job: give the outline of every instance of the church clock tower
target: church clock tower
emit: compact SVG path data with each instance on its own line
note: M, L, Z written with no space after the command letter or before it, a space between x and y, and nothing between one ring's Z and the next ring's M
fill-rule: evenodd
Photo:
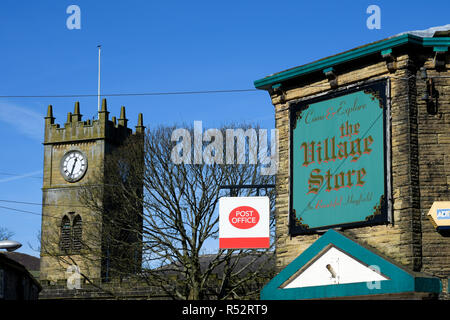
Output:
M144 131L142 113L138 118L138 124L134 133L127 126L125 107L122 107L120 117L117 122L115 117L109 121L106 100L103 99L101 111L99 111L97 120L82 121L79 102L76 102L73 114L69 112L64 126L56 125L51 105L49 106L45 120L43 195L41 238L40 280L44 284L65 283L74 265L84 276L94 281L109 280L111 264L111 251L101 229L105 229L103 215L108 214L108 205L100 199L97 205L105 210L94 210L83 202L81 197L82 191L92 187L100 191L105 184L104 164L108 157L132 135L143 137ZM141 262L141 251L139 245L133 247L135 251L129 255L134 257L131 263L135 265L130 270L138 270ZM139 242L139 237L129 237L135 244Z

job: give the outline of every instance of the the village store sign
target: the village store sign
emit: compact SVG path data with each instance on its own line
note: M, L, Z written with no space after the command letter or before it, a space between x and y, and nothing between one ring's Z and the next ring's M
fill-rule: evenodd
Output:
M290 234L304 234L327 228L387 223L388 217L387 207L388 181L386 146L386 95L387 85L385 80L367 85L361 86L305 101L298 102L291 105L291 207Z

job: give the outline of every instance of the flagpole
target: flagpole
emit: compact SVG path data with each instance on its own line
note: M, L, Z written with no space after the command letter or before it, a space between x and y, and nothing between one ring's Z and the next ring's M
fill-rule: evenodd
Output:
M100 97L100 74L101 56L101 45L96 46L98 47L98 111L99 113L101 109L100 102L101 104Z

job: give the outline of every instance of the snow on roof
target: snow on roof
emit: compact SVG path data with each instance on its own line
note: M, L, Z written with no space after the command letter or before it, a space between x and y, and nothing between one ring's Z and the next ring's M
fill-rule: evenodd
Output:
M397 34L394 37L405 34L410 34L421 37L433 37L437 31L450 31L450 24L448 24L446 25L433 27L426 29L422 30L408 31Z

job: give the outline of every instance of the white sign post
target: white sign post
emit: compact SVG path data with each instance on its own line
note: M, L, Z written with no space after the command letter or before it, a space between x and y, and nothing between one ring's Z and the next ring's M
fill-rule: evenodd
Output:
M270 218L270 203L268 197L223 197L219 199L219 249L233 249L270 248L269 222Z

